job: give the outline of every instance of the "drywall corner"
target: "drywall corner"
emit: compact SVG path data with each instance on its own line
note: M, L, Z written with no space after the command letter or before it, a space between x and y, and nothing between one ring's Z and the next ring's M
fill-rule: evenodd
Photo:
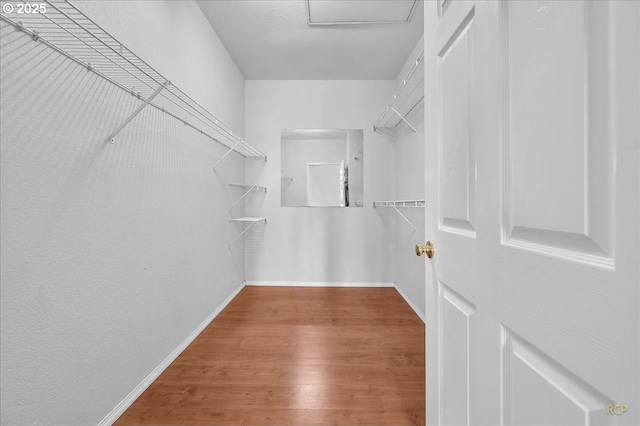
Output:
M424 323L426 323L426 318L424 312L414 303L411 300L406 294L395 282L393 286L400 295L413 310L416 314L422 321Z

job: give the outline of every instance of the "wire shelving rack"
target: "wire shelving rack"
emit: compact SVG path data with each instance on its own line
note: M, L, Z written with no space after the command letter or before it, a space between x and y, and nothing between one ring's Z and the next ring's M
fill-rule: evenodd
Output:
M405 123L415 132L417 132L416 128L409 122L407 118L411 113L417 109L424 99L424 50L422 50L405 76L402 83L396 91L383 112L373 126L373 131L380 132L386 131L392 133L396 132L401 124Z
M233 151L245 157L257 157L266 160L266 155L249 143L228 125L218 118L180 89L172 84L158 72L69 2L65 0L45 0L46 13L27 13L21 14L0 12L0 19L12 25L29 36L36 42L43 43L60 53L85 67L88 71L93 72L130 93L142 102L130 116L105 138L105 142L114 143L119 132L140 112L148 105L159 109L187 125L228 149L224 156L215 163L214 168Z
M425 200L395 200L393 201L373 201L373 207L376 208L383 207L387 208L391 208L407 222L413 229L415 232L416 228L415 226L398 208L425 208Z

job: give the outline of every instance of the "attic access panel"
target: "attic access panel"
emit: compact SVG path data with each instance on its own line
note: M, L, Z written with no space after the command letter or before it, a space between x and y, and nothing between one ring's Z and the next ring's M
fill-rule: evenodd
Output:
M357 24L376 24L409 23L419 0L363 0L355 1L333 0L307 0L308 25L334 25Z

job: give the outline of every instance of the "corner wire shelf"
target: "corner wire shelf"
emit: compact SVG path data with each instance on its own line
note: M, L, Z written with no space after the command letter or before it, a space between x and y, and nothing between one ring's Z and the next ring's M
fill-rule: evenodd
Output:
M399 209L399 207L404 208L425 208L425 200L398 200L394 201L373 201L373 208L381 207L392 208L398 214L416 231L416 228L413 224Z
M242 217L238 218L230 219L229 222L235 222L239 223L248 224L243 231L232 240L228 245L229 247L237 240L242 236L254 226L258 224L267 222L267 218L255 217Z
M293 180L293 177L288 173L282 170L281 171L281 180Z
M395 93L383 112L373 126L373 131L382 133L385 130L391 133L397 131L399 125L404 122L415 132L417 132L416 128L406 119L420 104L424 99L424 51L423 49L405 76L402 83Z
M251 184L243 184L229 183L229 186L234 187L246 189L244 193L238 200L234 202L229 209L229 212L252 192L255 191L262 191L267 192L267 187Z
M0 12L0 18L36 41L44 44L96 74L128 92L142 102L104 141L114 143L117 135L148 105L159 109L228 149L224 156L215 163L214 168L233 151L245 157L256 157L266 159L266 155L239 136L232 128L216 117L177 87L171 85L169 81L74 6L66 0L45 0L46 13L34 13L9 16L4 11Z
M261 223L266 223L266 218L256 217L240 217L230 219L229 222L244 223L242 224L249 225L227 245L229 247L250 229L254 226ZM266 187L253 184L247 184L229 183L229 187L241 188L245 190L244 194L234 203L231 206L228 211L231 213L232 209L237 205L251 193L255 191L267 191Z

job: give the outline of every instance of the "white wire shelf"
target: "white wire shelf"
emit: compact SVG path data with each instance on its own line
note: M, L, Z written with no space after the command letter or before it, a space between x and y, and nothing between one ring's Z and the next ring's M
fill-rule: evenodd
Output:
M250 190L266 191L267 189L266 187L258 185L252 184L243 184L233 183L229 183L229 186L243 188L252 189Z
M373 201L373 207L376 208L380 207L387 208L391 208L400 216L416 231L416 227L398 208L425 208L425 200L395 200L393 201Z
M237 240L241 237L254 226L255 226L261 223L265 223L266 225L267 220L266 218L256 217L241 217L239 218L230 219L229 222L241 223L247 225L242 232L233 239L228 245L229 247Z
M43 43L65 56L84 66L88 71L93 72L130 93L142 102L121 125L116 128L105 140L114 143L117 135L145 106L150 105L163 111L228 149L227 153L214 165L214 169L230 152L235 152L245 157L256 157L266 159L266 155L246 141L229 126L212 114L180 89L174 86L164 77L79 10L66 0L46 0L46 13L16 14L9 15L2 10L0 18L32 38L36 42Z
M293 177L288 173L282 170L281 171L281 179L284 180L293 180Z
M266 218L254 217L239 217L241 218L237 218L229 219L229 222L234 222L253 223L257 223L266 222Z
M425 200L397 200L393 201L374 201L373 204L374 207L411 207L416 208L425 207Z
M262 191L267 192L267 187L251 184L245 184L229 183L229 186L234 187L245 189L244 194L236 201L235 201L228 210L230 213L236 205L237 205L251 193L255 191Z
M364 201L360 200L355 200L354 202L354 206L359 207L363 207L364 205Z
M266 218L258 217L240 217L230 219L229 222L242 223L248 226L229 243L229 247L252 227L261 223L266 223ZM259 185L242 183L229 183L230 187L245 189L243 195L235 202L231 206L228 210L230 214L235 206L241 202L251 193L255 191L262 191L266 192L267 188Z
M399 128L402 123L406 123L414 132L417 132L416 128L409 122L407 118L411 113L417 109L424 99L424 50L422 50L405 76L402 83L393 96L383 112L373 126L373 131L382 133L387 132L395 133Z

